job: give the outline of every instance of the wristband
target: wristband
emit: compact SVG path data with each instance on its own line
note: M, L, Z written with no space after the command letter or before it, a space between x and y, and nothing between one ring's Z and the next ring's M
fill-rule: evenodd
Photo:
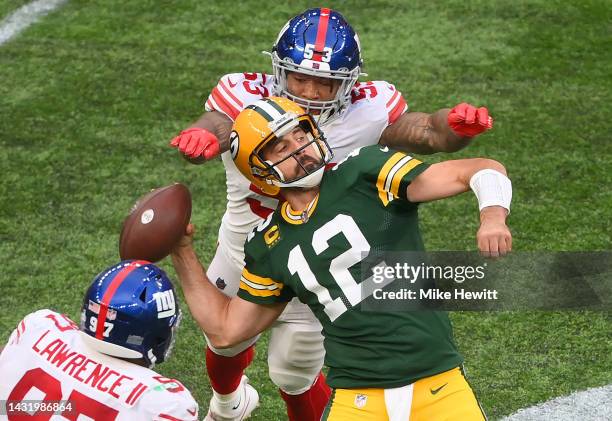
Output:
M506 209L510 212L510 205L512 197L512 185L510 179L505 175L498 171L491 169L485 169L479 171L472 176L469 183L470 187L474 192L477 198L480 210L486 207L493 206L500 206Z

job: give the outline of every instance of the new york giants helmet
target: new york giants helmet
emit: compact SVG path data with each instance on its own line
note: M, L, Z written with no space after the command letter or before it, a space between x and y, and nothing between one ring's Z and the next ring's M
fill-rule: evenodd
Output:
M309 113L316 109L320 114L318 123L324 123L339 115L351 101L351 91L361 72L362 62L358 35L339 12L326 8L316 8L307 10L288 21L281 30L271 52L272 63L275 79L275 95L287 97L301 106ZM340 81L340 86L334 99L329 101L315 101L295 96L287 90L287 72L296 72Z
M85 341L99 352L116 357L131 359L143 359L151 367L167 359L173 346L175 332L180 322L181 315L172 283L163 271L148 261L126 260L107 268L95 277L84 298L81 316L81 330Z

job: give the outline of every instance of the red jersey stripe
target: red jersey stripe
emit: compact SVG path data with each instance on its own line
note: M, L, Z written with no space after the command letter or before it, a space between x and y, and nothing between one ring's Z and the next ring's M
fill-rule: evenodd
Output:
M159 418L161 418L172 421L184 421L180 419L167 414L159 414Z
M391 106L399 94L399 91L395 90L395 91L391 98L386 104L386 106L387 108Z
M392 124L396 122L399 117L403 114L407 107L407 105L403 97L401 95L396 106L395 105L394 109L389 112L389 124Z
M239 111L225 100L217 87L215 87L212 92L212 96L214 100L221 109L218 111L222 111L232 118L232 120L236 120L235 119L239 113Z
M233 94L230 90L224 83L221 79L220 84L223 89L235 102L238 106L243 107L243 103L235 96Z

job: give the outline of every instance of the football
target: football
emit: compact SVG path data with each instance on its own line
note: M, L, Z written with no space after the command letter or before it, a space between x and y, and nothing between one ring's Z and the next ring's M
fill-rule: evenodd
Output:
M190 220L192 204L190 191L185 185L178 183L170 185L153 190L139 199L132 208L129 214L124 220L119 242L119 253L122 260L133 259L146 260L152 262L160 261L168 255L183 235Z

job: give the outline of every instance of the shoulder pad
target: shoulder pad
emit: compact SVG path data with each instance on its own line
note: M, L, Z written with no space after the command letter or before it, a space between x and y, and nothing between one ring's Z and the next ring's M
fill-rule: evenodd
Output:
M358 82L353 89L351 96L351 100L352 104L358 103L367 106L373 107L387 118L388 124L393 124L402 114L408 110L406 102L401 93L391 84L385 81L370 81L366 82Z
M218 111L223 113L233 120L247 106L264 97L269 97L273 82L273 77L263 73L234 73L224 75L209 95L205 104L206 111Z

